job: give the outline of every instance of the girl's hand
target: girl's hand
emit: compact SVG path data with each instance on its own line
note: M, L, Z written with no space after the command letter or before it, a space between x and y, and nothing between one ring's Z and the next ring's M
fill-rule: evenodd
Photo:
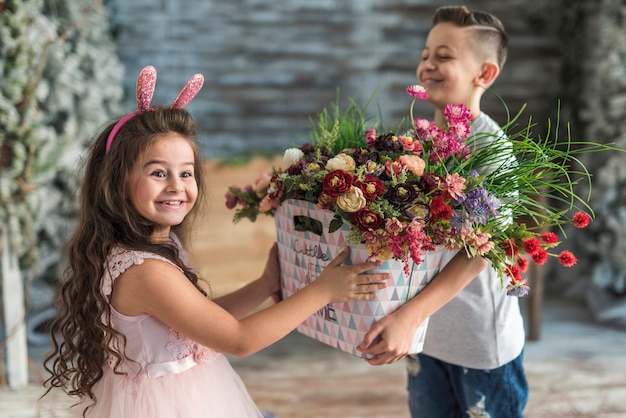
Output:
M375 292L386 287L385 281L389 278L389 273L367 273L367 272L380 266L383 262L375 261L352 265L340 265L348 258L350 249L346 248L330 263L326 267L317 279L310 284L320 286L328 293L331 302L339 302L357 300L370 300L376 297Z
M277 243L274 243L269 252L265 267L263 272L261 278L268 290L269 295L275 303L279 302L282 298L281 292L280 269L280 265L278 255L278 247Z

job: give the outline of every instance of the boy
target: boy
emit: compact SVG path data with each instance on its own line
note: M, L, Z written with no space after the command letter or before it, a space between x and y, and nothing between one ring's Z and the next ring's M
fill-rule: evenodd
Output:
M524 326L517 298L505 295L495 271L487 261L479 257L468 258L464 251L450 252L444 261L450 260L432 282L419 294L399 309L374 325L362 341L361 351L375 356L367 362L373 365L393 363L407 355L411 338L419 324L430 317L423 353L408 356L408 377L409 405L412 417L503 417L510 418L521 417L528 397L528 388L523 367ZM445 125L443 110L447 103L463 103L473 115L471 133L489 132L502 133L499 125L480 110L481 96L494 82L506 59L508 37L502 24L496 17L484 12L472 11L462 6L437 8L416 73L420 84L425 87L435 111L435 121L440 127Z

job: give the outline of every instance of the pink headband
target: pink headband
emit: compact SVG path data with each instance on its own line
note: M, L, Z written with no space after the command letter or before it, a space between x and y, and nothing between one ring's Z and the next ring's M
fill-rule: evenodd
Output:
M124 124L135 115L150 109L150 105L153 95L155 87L157 74L156 69L152 66L146 66L141 71L137 79L136 94L137 105L138 109L121 118L115 125L108 136L104 153L108 154L112 143L116 135ZM202 87L205 78L200 74L195 74L187 83L170 106L170 108L183 108L195 97Z

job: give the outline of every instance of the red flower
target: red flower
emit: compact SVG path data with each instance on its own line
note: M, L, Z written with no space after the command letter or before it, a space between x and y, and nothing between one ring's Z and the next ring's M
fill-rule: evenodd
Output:
M558 238L556 234L552 232L546 232L541 235L542 240L545 244L549 245L553 245L558 243Z
M540 241L536 238L530 238L523 241L523 245L524 251L528 254L532 255L536 253L541 250L542 250Z
M380 180L368 174L363 181L357 181L353 184L357 187L362 191L367 201L373 201L384 193L385 189L384 183Z
M513 238L511 238L502 242L502 247L505 251L507 257L513 257L517 255L518 253L518 248Z
M330 172L324 177L322 185L322 190L327 194L332 197L336 198L344 194L349 190L352 185L354 179L352 175L342 170L335 170Z
M317 207L321 209L327 209L331 208L335 201L335 199L326 193L322 191L318 197L318 203Z
M558 259L560 264L566 267L570 267L577 263L577 260L573 253L567 250L564 250L558 255Z
M577 212L574 216L572 220L573 223L576 228L583 228L587 227L590 221L590 218L588 214L581 212Z
M403 167L403 166L401 162L397 160L389 160L384 163L385 171L386 175L391 178L392 177L392 173L397 177L401 174Z
M434 219L442 219L446 220L450 219L453 213L452 209L449 205L445 203L444 199L440 197L436 197L431 201L430 206L431 214Z
M542 265L546 263L548 259L548 252L543 249L539 248L535 253L531 254L531 256L534 262L538 265Z
M522 272L527 272L529 264L529 262L527 258L525 257L518 257L516 260L516 262Z
M514 264L507 264L506 267L506 274L514 280L518 281L522 279L520 267Z
M383 218L371 210L369 208L365 207L352 214L352 221L359 229L363 231L374 230L378 230L382 225L384 221Z

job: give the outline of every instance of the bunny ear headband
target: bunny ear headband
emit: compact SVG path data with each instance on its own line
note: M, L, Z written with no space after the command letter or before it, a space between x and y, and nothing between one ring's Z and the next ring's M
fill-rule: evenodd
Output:
M152 66L146 66L141 71L137 79L136 90L137 109L120 119L112 129L107 139L105 153L108 154L115 136L126 122L134 116L145 111L149 110L155 87L157 74L156 69ZM195 97L202 87L205 78L200 74L195 74L187 83L169 107L182 109Z

